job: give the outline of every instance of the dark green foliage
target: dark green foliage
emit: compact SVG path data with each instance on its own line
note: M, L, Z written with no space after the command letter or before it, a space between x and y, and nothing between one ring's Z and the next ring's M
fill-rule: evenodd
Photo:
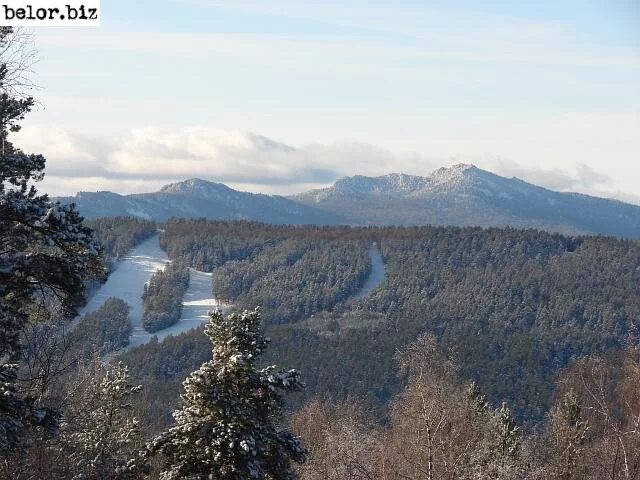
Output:
M243 260L257 254L263 249L285 240L294 240L306 242L313 240L355 239L361 237L363 232L370 231L366 228L356 229L344 227L294 226L264 224L255 222L235 221L231 222L199 220L172 219L168 221L160 241L162 247L171 259L182 258L190 267L209 272L231 260Z
M132 349L122 354L119 358L130 367L132 377L139 383L145 385L146 390L149 394L145 401L144 415L146 415L145 423L149 424L153 433L157 433L163 428L170 424L172 418L171 414L179 405L179 397L182 381L193 371L205 362L211 359L211 345L209 339L199 330L175 336L169 336L161 343L154 339L142 347Z
M276 424L282 417L284 403L282 394L303 388L296 370L280 370L272 365L259 370L254 364L270 343L263 335L258 310L224 317L219 313L213 313L205 329L212 351L211 360L204 363L184 381L183 408L174 412L175 424L152 441L148 446L150 453L161 453L163 457L162 479L213 478L222 480L269 479L293 480L297 477L290 462L304 462L306 451L296 436Z
M157 270L150 279L149 284L144 287L143 299L144 311L142 320L145 329L150 332L155 332L175 324L180 318L182 310L182 299L189 285L189 270L185 265L178 262L174 262L166 266L164 270Z
M35 399L21 394L16 387L16 367L13 363L21 350L20 335L31 321L48 319L54 311L63 317L72 315L83 300L85 277L102 275L98 246L90 229L82 224L82 218L73 205L65 206L50 201L47 195L40 195L33 184L44 177L45 159L42 155L24 153L9 140L9 134L20 131L20 124L33 107L34 98L18 94L21 86L14 84L21 76L28 67L23 64L21 37L10 27L0 27L0 135L0 453L13 448L18 441L23 427L27 424L44 425L50 418L44 410L36 407Z
M85 221L85 224L92 229L103 247L107 264L110 264L124 256L135 246L152 235L156 232L156 226L155 222L133 217L104 217Z
M262 248L255 250L249 257L239 260L231 260L213 271L213 292L215 297L227 302L235 302L244 293L249 291L255 283L274 270L290 267L309 251L319 246L319 244L301 239L285 239L283 240L275 240L273 245L268 244Z
M164 241L172 255L206 259L215 256L224 266L214 272L221 289L239 304L274 301L264 309L267 323L273 318L297 323L268 326L268 333L274 342L266 360L300 367L309 386L308 392L334 395L337 399L360 394L371 404L386 404L403 384L393 373L393 355L424 331L434 333L444 348L455 351L464 377L477 382L494 406L506 400L519 420L536 421L542 418L549 406L552 376L573 359L601 353L639 339L637 319L640 315L640 246L635 242L602 237L568 237L531 230L438 227L392 228L352 228L276 227L250 223L174 222L168 226ZM355 302L333 295L331 302L315 304L331 312L299 309L298 305L313 305L314 295L324 295L304 285L330 270L343 251L352 257L373 241L379 242L389 278L366 299ZM186 343L184 349L176 345L158 359L166 376L153 382L160 388L176 363L174 374L181 379L190 370L179 367L186 362L170 355L190 355ZM249 246L241 254L227 255L233 245ZM207 237L216 238L215 249L198 249L198 244L209 245ZM300 256L302 245L324 244ZM195 342L195 333L174 341ZM305 257L309 259L301 270L295 267ZM296 314L274 314L278 309ZM333 250L331 245L347 245Z
M264 232L256 228L259 224L255 224L243 222L215 222L172 219L166 225L165 230L160 240L161 247L165 250L171 259L181 258L190 266L196 269L209 272L229 261L246 259L263 248L284 237L287 230L282 227L267 227ZM283 231L278 235L279 230Z
M70 335L70 343L77 351L80 358L88 359L97 354L101 356L118 350L126 346L129 342L129 337L132 331L132 327L129 315L130 306L122 300L117 298L108 298L98 310L85 314Z
M370 269L370 260L367 254L367 239L360 234L367 229L274 226L243 222L230 223L177 220L168 223L160 242L172 259L180 259L195 268L214 272L214 296L235 304L239 310L257 303L261 306L266 323L287 323L306 318L316 313L332 309L358 291L364 282Z
M519 414L539 419L546 407L550 390L548 381L556 370L567 366L570 359L599 353L639 337L634 323L640 312L640 247L636 242L622 241L599 237L573 239L531 231L520 231L433 229L425 239L381 242L390 278L385 289L378 291L369 302L372 308L382 311L390 305L397 305L406 317L410 315L439 337L444 345L459 352L464 376L480 381L494 402L507 398Z
M267 321L271 323L287 323L308 317L319 312L329 310L342 301L346 300L359 289L364 282L369 269L369 260L366 250L360 242L335 241L315 242L309 241L305 243L298 241L294 247L288 242L279 243L266 249L246 260L229 262L215 271L213 279L214 296L235 304L240 308L244 308L253 303L259 304L264 310ZM274 289L272 285L278 285L278 289ZM316 267L323 264L322 270Z

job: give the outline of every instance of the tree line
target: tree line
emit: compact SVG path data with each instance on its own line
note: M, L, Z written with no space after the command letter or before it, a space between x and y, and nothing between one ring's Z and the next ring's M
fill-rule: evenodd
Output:
M145 330L152 333L170 326L178 322L182 312L182 303L183 297L189 286L189 269L183 264L179 262L172 262L163 269L155 272L151 277L148 284L145 284L142 297L144 310L142 320Z
M640 247L637 242L606 237L571 237L533 230L438 227L300 227L274 226L248 222L222 222L175 220L169 223L162 240L173 258L217 258L214 273L214 295L237 303L239 309L261 304L278 359L300 366L308 375L309 394L326 392L344 399L352 392L364 396L368 404L386 405L401 387L389 373L395 352L423 333L432 333L444 348L459 351L464 375L478 383L494 405L507 400L518 419L535 423L550 409L553 375L576 358L604 354L640 339L636 318L640 313ZM388 279L366 298L356 302L349 299L362 284L370 268L365 249L375 241L381 250ZM242 253L235 247L244 244Z
M118 260L119 260L138 244L153 235L156 231L157 227L155 222L133 217L105 217L96 219L86 220L84 223L91 229L103 248L105 262L109 268Z

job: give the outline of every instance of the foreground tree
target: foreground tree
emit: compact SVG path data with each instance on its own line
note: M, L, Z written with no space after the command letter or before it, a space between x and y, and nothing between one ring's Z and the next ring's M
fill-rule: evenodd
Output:
M561 375L558 386L558 403L553 407L548 434L552 451L548 478L575 479L593 479L610 478L632 480L640 480L640 349L632 347L604 358L588 358L580 360Z
M574 392L571 390L565 393L553 408L551 412L546 434L546 442L548 463L547 467L549 478L561 480L571 480L585 478L587 474L585 467L585 452L589 427L588 421L584 419L582 409Z
M16 383L19 366L15 364L20 348L20 336L27 322L49 318L53 311L65 315L70 315L83 300L84 280L89 273L101 273L98 248L91 231L82 224L82 219L73 206L64 206L50 202L46 195L39 195L33 183L44 178L45 161L44 156L24 153L9 141L9 133L20 131L20 123L34 105L33 97L20 94L26 67L21 43L24 38L10 27L0 27L0 453L5 452L15 445L24 426L28 424L52 425L53 417L44 409L36 407L37 399L17 392Z
M130 480L142 478L147 469L146 462L138 460L137 453L142 445L142 440L139 422L133 411L133 400L142 387L131 384L127 367L120 362L101 375L102 366L95 362L84 375L78 375L78 379L84 380L77 385L73 404L67 409L61 431L63 451L67 453L70 475L73 479L118 480Z
M184 382L183 408L173 413L177 424L157 437L148 447L150 453L160 452L165 459L161 475L162 479L204 479L213 478L221 480L272 479L284 480L297 478L290 461L303 462L307 454L299 439L287 430L276 425L283 411L283 400L279 392L299 391L303 386L295 370L277 370L274 365L258 370L254 364L269 342L262 334L260 315L257 310L223 317L219 312L213 313L204 331L213 344L213 358L190 375Z

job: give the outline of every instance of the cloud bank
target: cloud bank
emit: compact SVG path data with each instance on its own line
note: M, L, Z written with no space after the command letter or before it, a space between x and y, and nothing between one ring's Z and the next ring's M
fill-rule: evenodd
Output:
M79 191L111 190L120 193L136 193L156 190L165 183L196 177L227 184L235 188L257 192L289 194L327 185L341 177L358 174L374 176L395 172L426 175L439 167L461 162L472 163L505 176L516 176L524 180L556 190L584 192L639 202L634 196L618 192L610 195L613 179L585 164L577 163L574 171L522 165L504 158L480 157L429 157L413 152L397 153L367 143L347 142L328 144L311 144L298 148L254 133L203 126L192 126L176 129L144 128L131 130L120 136L87 136L58 128L29 128L28 133L20 133L17 142L26 152L43 152L48 159L46 177L42 189L53 195L72 195Z
M438 163L409 154L400 155L370 145L357 143L338 143L331 145L312 145L302 148L296 148L253 133L198 126L169 130L154 128L133 129L118 139L90 137L60 129L31 128L28 134L21 134L18 142L25 151L42 152L48 157L46 186L53 195L74 193L78 190L109 189L124 193L139 192L141 188L154 189L167 182L193 177L198 177L256 190L286 193L327 184L342 176L363 172L377 175L420 165L427 171L433 169Z

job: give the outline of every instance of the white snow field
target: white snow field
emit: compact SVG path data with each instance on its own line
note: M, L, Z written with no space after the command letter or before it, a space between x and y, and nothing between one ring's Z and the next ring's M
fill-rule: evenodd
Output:
M159 341L164 340L167 336L180 334L198 327L203 323L207 321L209 311L216 309L223 311L229 310L229 305L223 304L212 296L212 274L200 271L190 268L190 279L188 289L183 299L183 308L180 320L175 324L167 328L151 334L141 328L138 332L135 327L133 332L130 338L130 342L126 349L132 348L146 343L155 335Z
M145 285L156 270L163 268L170 262L165 252L160 248L158 234L141 243L117 264L107 280L83 308L72 324L71 329L76 325L82 315L97 310L110 297L116 297L122 299L131 307L130 314L133 329L127 349L147 343L155 335L160 341L170 335L176 335L197 327L207 320L209 311L216 308L227 310L230 306L222 304L212 296L212 274L190 269L190 280L188 289L183 299L183 309L181 318L175 325L151 334L145 331L142 325L143 306L141 298Z
M134 329L142 328L141 318L143 313L142 298L143 288L155 271L164 267L169 261L165 252L160 248L158 235L154 235L137 246L125 257L117 263L107 280L89 300L87 304L80 312L74 321L75 324L82 315L96 310L101 307L108 297L116 297L122 299L131 307L130 316Z
M386 270L382 256L375 241L368 251L371 263L371 271L363 286L359 292L353 296L353 300L360 300L365 298L386 279Z

